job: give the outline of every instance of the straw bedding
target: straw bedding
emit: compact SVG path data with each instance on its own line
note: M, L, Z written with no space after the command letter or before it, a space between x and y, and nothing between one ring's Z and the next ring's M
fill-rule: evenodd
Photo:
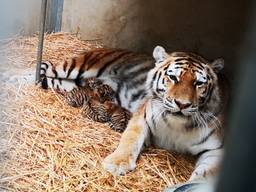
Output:
M7 59L0 65L3 72L1 76L1 105L0 154L0 190L21 191L133 191L162 191L166 186L185 181L189 176L194 166L194 157L171 153L159 149L146 149L139 158L136 170L120 177L115 177L103 170L101 164L102 160L117 147L121 134L110 129L107 125L91 121L82 117L79 108L73 108L67 105L57 94L50 90L46 91L34 86L33 82L37 47L37 36L27 38L23 37L13 39L3 43L1 53ZM83 41L71 34L65 33L58 33L46 36L43 59L49 59L56 63L80 50L87 50L101 46L98 42ZM5 66L9 66L8 71Z

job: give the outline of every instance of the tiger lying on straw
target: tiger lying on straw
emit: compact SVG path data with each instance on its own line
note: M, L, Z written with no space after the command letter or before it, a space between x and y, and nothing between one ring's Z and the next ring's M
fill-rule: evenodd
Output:
M176 52L169 54L162 47L158 46L154 49L153 56L155 61L150 57L123 50L115 49L99 49L87 52L64 61L62 65L55 65L50 62L43 63L41 68L42 84L43 88L57 88L61 90L68 91L75 89L84 85L85 79L92 77L97 77L112 88L115 92L116 103L126 109L132 112L133 116L129 122L127 127L123 134L117 149L104 160L103 167L108 171L116 175L122 175L131 170L135 169L137 159L144 146L152 145L172 151L177 151L183 153L189 153L199 156L196 166L190 178L190 181L209 178L211 175L215 175L219 166L223 151L223 112L225 108L226 95L227 91L222 87L226 82L221 76L219 72L223 67L223 59L218 59L210 62L198 55L192 53Z
M75 88L69 92L58 90L56 91L65 97L65 99L68 104L74 107L78 107L82 106L82 112L83 116L98 122L108 122L111 128L116 131L123 132L127 125L128 121L131 117L131 113L114 102L115 98L115 93L112 88L108 85L102 83L102 81L96 78L89 78L84 81L84 86Z

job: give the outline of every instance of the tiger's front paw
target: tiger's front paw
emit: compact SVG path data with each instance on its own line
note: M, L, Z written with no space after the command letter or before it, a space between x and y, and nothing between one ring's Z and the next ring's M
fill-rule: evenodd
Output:
M127 155L119 154L114 152L105 158L102 164L104 169L113 174L114 175L125 175L125 173L134 169L135 169L136 165L136 161L131 158L131 155Z

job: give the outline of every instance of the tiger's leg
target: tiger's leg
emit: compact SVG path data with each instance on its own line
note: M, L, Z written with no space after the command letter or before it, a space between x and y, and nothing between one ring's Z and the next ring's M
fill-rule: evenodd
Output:
M64 70L64 67L65 63L61 65L55 66L50 62L48 61L41 63L40 74L41 84L42 88L46 89L50 88L63 91L70 91L75 88L78 87L78 82L77 78L78 70L74 69L69 73L68 70Z
M94 89L104 90L108 96L110 96L115 97L115 93L112 88L116 89L117 87L117 83L106 77L104 78L96 78L89 75L94 75L88 73L86 78L78 78L77 74L78 74L76 69L73 69L71 73L73 75L66 76L67 74L60 71L64 71L61 67L57 66L57 68L54 68L52 64L48 64L51 62L46 62L41 64L40 75L40 79L41 85L43 89L52 89L69 92L75 88L80 87L89 86Z
M69 80L56 78L48 77L45 76L41 78L41 85L43 89L53 89L63 91L68 91L66 92L73 90L73 89L78 87L75 81L73 80Z
M44 74L45 76L54 78L69 79L76 79L79 72L79 70L75 68L72 67L72 62L62 61L64 62L58 65L55 65L49 61L46 61L41 63L40 74ZM66 64L66 68L65 66Z
M143 109L133 115L132 119L129 121L128 126L124 132L122 136L119 144L116 150L111 154L105 158L102 164L103 164L104 169L110 172L115 175L124 175L127 171L132 170L136 167L136 161L141 150L149 134L149 129L146 125L144 118L144 109Z
M221 147L220 149L210 150L205 152L200 155L198 160L197 161L196 166L189 180L189 181L204 180L209 179L213 179L216 175L218 171L219 166L222 159L223 154L223 150Z

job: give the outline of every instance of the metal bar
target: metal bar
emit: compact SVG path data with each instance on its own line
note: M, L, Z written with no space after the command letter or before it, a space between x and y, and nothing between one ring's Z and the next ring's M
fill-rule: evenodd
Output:
M56 11L54 10L56 10L57 0L48 0L47 4L46 17L45 30L47 33L51 33L54 32L55 20L56 16L54 15L56 15Z
M55 32L61 31L62 20L63 6L63 2L64 4L63 0L58 0L57 13L56 17Z
M62 18L63 4L63 0L48 0L47 6L46 21L46 28L45 28L47 33L49 33L56 32L61 30L61 22Z
M43 46L44 37L45 27L46 14L47 4L47 0L42 0L41 7L40 25L39 32L39 40L38 44L37 59L36 76L36 83L38 83L40 79L40 71L42 58Z

